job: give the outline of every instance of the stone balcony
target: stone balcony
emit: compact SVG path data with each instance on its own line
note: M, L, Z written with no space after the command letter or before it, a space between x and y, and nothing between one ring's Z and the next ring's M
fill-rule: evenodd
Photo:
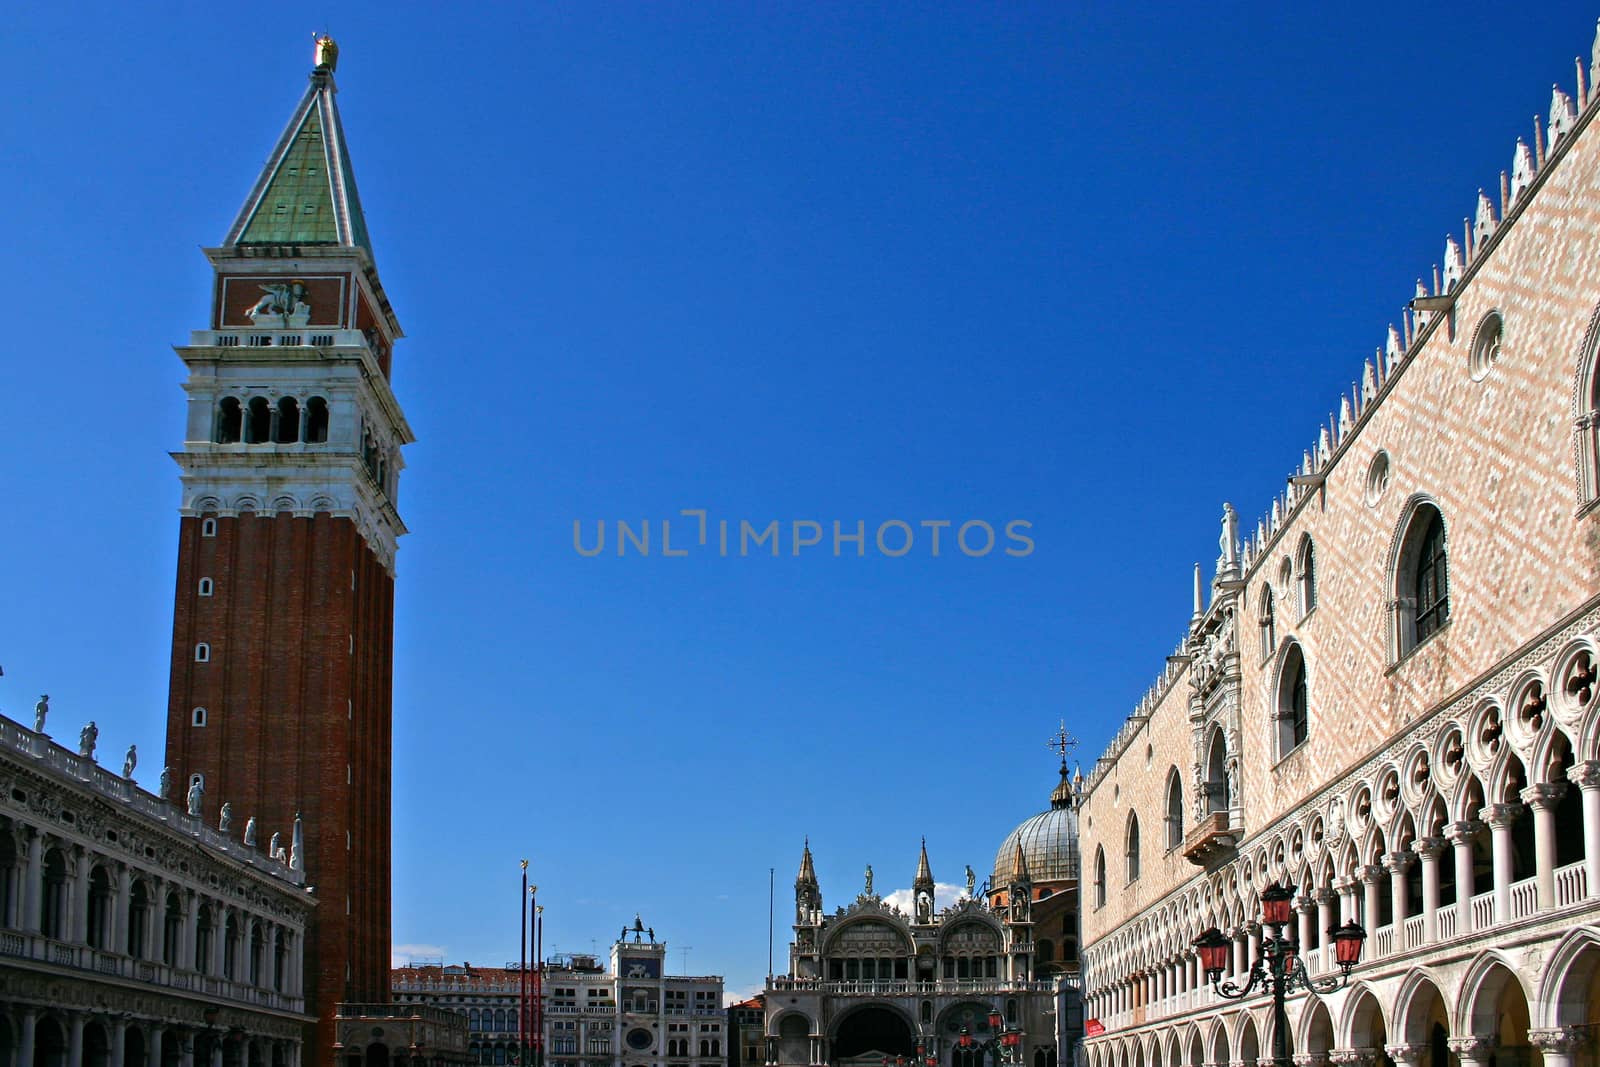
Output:
M1201 866L1207 866L1231 854L1235 849L1242 834L1242 829L1232 823L1229 811L1214 811L1202 819L1185 835L1182 845L1183 854L1191 863Z

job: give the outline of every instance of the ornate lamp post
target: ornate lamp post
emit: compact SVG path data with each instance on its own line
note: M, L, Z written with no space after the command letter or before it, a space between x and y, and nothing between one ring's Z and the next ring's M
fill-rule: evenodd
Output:
M978 1050L980 1066L986 1054L993 1054L995 1067L1009 1067L1020 1062L1022 1039L1022 1030L1014 1028L1002 1028L1004 1020L999 1010L991 1009L988 1016L988 1027L991 1032L997 1032L997 1036L986 1041L975 1041L968 1028L962 1027L957 1045L964 1051ZM934 1062L930 1056L930 1065Z
M1361 926L1352 921L1331 930L1340 974L1335 977L1312 979L1299 956L1299 946L1289 932L1291 906L1297 887L1274 884L1262 892L1263 934L1260 959L1252 963L1245 986L1219 981L1227 965L1232 942L1215 927L1206 930L1193 943L1207 977L1220 997L1240 1000L1251 995L1259 984L1267 986L1273 999L1273 1062L1276 1067L1291 1067L1285 997L1299 988L1314 993L1330 993L1344 986L1359 959L1366 934Z

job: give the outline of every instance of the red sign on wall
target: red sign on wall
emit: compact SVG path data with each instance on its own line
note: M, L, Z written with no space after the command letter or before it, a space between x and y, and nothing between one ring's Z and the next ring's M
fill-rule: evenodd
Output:
M1097 1019L1090 1019L1085 1022L1085 1036L1090 1037L1098 1036L1105 1033L1105 1026Z

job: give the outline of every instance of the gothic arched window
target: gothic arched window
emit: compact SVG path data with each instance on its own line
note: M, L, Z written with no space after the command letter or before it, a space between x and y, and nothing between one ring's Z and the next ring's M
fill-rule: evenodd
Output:
M1137 815L1130 812L1126 836L1125 856L1126 862L1126 879L1130 883L1139 879L1140 875L1140 830Z
M1423 502L1416 505L1406 526L1398 554L1394 579L1394 602L1397 654L1403 656L1437 632L1448 622L1450 615L1449 582L1445 523L1437 507L1430 503Z
M1261 607L1259 621L1261 642L1260 647L1260 655L1263 660L1270 658L1276 647L1275 616L1275 605L1273 592L1270 586L1264 584L1262 588Z
M307 443L323 443L328 440L329 420L329 412L327 402L323 397L315 396L309 399L306 406L306 422L304 438Z
M1208 813L1227 810L1232 800L1229 796L1226 775L1226 759L1225 744L1221 729L1213 729L1209 737L1205 767L1205 787Z
M1305 535L1301 540L1296 562L1296 575L1298 587L1301 617L1309 614L1316 605L1317 595L1315 560L1315 547L1310 535Z
M1170 849L1179 847L1182 843L1184 831L1183 822L1183 804L1181 779L1176 767L1171 767L1169 771L1166 795L1166 847Z
M1276 716L1277 720L1278 756L1282 757L1306 741L1309 731L1307 674L1304 656L1298 643L1292 643L1288 646L1279 674Z
M1106 901L1106 869L1104 849L1097 847L1095 859L1094 880L1094 901L1097 908L1105 906Z

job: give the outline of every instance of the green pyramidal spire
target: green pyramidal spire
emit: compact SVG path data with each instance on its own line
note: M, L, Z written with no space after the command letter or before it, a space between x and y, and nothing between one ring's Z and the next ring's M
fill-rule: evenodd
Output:
M337 49L324 49L319 45L317 66L310 75L310 84L295 110L225 240L223 245L331 245L362 248L371 256L372 250L335 101L337 89L332 78Z

